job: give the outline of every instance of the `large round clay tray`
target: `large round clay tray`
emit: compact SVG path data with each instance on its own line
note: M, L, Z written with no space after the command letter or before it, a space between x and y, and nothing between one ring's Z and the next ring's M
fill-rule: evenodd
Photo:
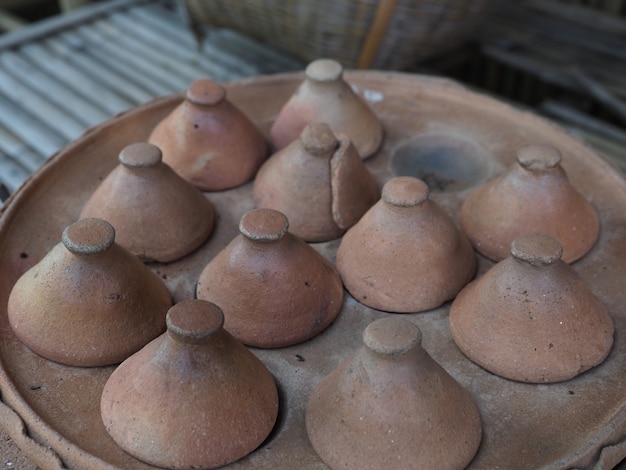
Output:
M484 438L471 468L525 469L587 467L610 468L626 455L626 312L626 181L613 165L551 123L475 93L449 81L409 75L372 72L350 72L344 76L369 102L383 122L387 136L382 151L366 162L381 184L401 172L424 177L432 187L432 195L456 220L460 203L475 187L511 165L517 148L532 143L550 143L563 151L563 165L575 187L589 199L600 213L601 237L590 253L573 266L610 310L616 324L615 343L609 358L600 366L575 379L554 385L522 384L498 377L469 362L454 345L448 329L448 304L427 313L404 315L422 328L425 349L473 394L482 414ZM129 143L146 139L153 126L181 101L181 95L159 99L121 115L93 129L51 159L4 206L0 220L0 357L2 364L0 379L3 401L20 416L34 442L25 437L15 414L3 406L1 415L10 435L25 445L27 454L43 468L58 468L61 460L69 469L106 468L140 469L149 467L124 453L107 435L99 415L100 394L113 367L86 369L61 366L34 355L15 338L7 322L6 302L14 281L60 240L62 229L77 219L83 203L116 164L119 151ZM326 469L311 447L304 426L304 412L309 394L318 381L361 344L362 331L371 321L389 314L366 308L348 296L337 320L321 335L303 344L276 350L253 350L275 375L281 391L281 410L275 430L259 449L228 468L280 469L285 468ZM175 263L150 265L168 284L176 301L194 296L196 280L205 264L236 235L240 216L253 207L250 184L229 191L207 194L219 212L216 232L200 250ZM267 132L278 111L304 77L299 73L240 81L227 86L228 96ZM332 261L339 244L337 240L314 246ZM480 257L479 276L492 264Z

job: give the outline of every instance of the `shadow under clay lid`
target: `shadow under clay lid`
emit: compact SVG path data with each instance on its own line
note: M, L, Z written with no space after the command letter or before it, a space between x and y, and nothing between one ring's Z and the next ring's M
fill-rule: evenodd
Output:
M472 396L423 350L421 331L414 323L399 317L389 317L372 322L363 333L364 345L322 380L312 393L307 406L305 420L308 436L316 452L331 469L361 470L366 469L435 469L439 470L465 468L477 452L482 436L481 417Z
M162 153L158 147L147 143L135 143L124 148L119 155L120 164L105 178L83 207L81 217L97 217L108 221L115 227L118 243L143 260L165 262L176 260L194 251L208 239L214 227L215 213L213 206L200 191L176 174L169 166L162 162Z
M345 286L355 299L363 304L380 310L399 313L418 312L432 309L453 298L474 276L476 269L476 257L470 243L443 209L430 199L427 185L421 180L411 177L397 177L387 182L383 188L382 197L344 236L337 252L336 264Z
M245 214L240 221L240 234L203 269L197 287L197 297L220 305L225 315L225 328L238 339L248 345L267 348L276 348L298 343L314 337L330 325L341 309L343 298L343 286L339 275L331 264L309 245L288 231L289 224L286 217L280 212L270 209L256 209Z
M456 344L469 359L495 374L518 381L537 383L556 382L570 379L603 362L611 350L614 330L613 322L602 302L593 294L572 267L561 261L562 248L556 238L535 234L518 238L511 245L511 256L495 265L481 277L461 291L451 306L449 317L451 333Z
M223 190L239 186L253 179L256 172L269 154L269 145L261 132L251 120L238 108L227 99L225 90L222 86L210 79L200 79L191 83L186 93L184 101L156 126L147 140L163 150L163 160L185 179L203 191L214 191Z
M381 122L365 101L343 80L343 68L339 62L331 59L319 59L309 64L305 70L306 78L289 100L282 108L271 129L270 134L273 143L277 149L282 149L298 138L306 126L314 122L323 122L328 124L334 132L345 134L352 142L360 156L364 159L374 154L381 146L384 132Z
M115 243L115 231L108 222L98 219L83 219L65 228L62 237L62 242L53 247L43 259L21 276L11 291L8 304L8 319L17 337L33 351L48 359L73 366L92 367L119 363L164 331L166 313L172 302L167 286L137 258Z
M220 308L211 303L199 300L188 300L176 304L167 312L167 331L121 364L113 373L105 385L101 401L101 413L105 427L115 442L127 452L140 460L159 467L175 469L200 469L215 468L236 461L256 449L268 436L276 421L278 409L278 393L273 377L261 361L223 329L223 314Z
M570 263L584 256L593 246L599 236L599 221L595 209L570 183L561 165L561 154L556 148L545 145L531 145L518 150L516 163L504 174L486 183L470 194L463 204L460 213L461 227L476 249L485 256L496 261L506 258L509 254L509 248L514 239L520 236L538 233L549 235L559 240L563 247L563 261Z

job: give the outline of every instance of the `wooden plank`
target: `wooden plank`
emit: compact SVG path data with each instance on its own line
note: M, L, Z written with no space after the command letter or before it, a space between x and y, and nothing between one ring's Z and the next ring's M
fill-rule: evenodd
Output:
M107 119L110 115L86 100L65 84L56 80L40 69L35 67L14 52L6 51L0 54L0 66L17 80L23 83L46 98L53 104L75 118L86 127L95 125Z
M0 180L10 192L14 192L22 183L22 182L28 178L29 173L18 166L10 159L4 153L0 152Z
M72 140L80 135L84 131L85 126L64 111L48 101L47 97L38 93L10 75L4 70L0 69L0 91L17 105L38 118L50 128L65 139Z
M72 37L53 37L46 39L43 44L35 43L24 46L23 51L27 48L31 58L34 60L31 49L38 48L38 60L44 60L49 51L59 56L55 65L54 60L51 56L52 68L56 69L70 80L75 77L77 82L85 85L85 92L99 96L101 105L113 107L107 109L113 114L129 108L135 105L149 101L154 95L150 90L146 90L144 85L140 86L134 81L121 74L117 73L116 69L98 60L84 47L79 44L72 46ZM49 73L55 73L49 69Z
M111 15L111 21L117 24L122 29L134 35L144 43L153 46L155 50L159 50L171 60L175 60L189 70L188 76L192 76L194 79L204 76L209 76L219 81L225 74L224 68L229 70L225 73L239 76L254 75L255 69L236 58L229 56L229 64L223 65L211 60L209 56L199 52L188 45L177 41L175 37L168 34L168 28L157 29L151 24L133 19L130 15ZM217 68L219 74L215 73Z
M95 30L91 25L83 25L74 30L89 43L93 53L98 52L100 58L107 56L110 60L119 63L118 70L134 71L140 77L141 83L152 82L152 88L156 85L159 92L156 94L161 95L168 94L175 90L182 90L186 88L188 84L185 80L163 74L159 67L142 57L134 55L129 51L125 49L123 45L115 44L115 39L112 37L108 37Z
M29 172L37 170L46 159L26 145L23 141L0 125L0 151L4 153L23 168Z
M140 33L144 29L140 23L134 24L128 24L123 17L113 15L106 23L101 21L93 25L96 29L104 35L115 38L120 44L124 44L125 49L135 55L143 58L160 69L162 74L182 80L187 86L192 81L204 75L198 64L191 65L192 61L185 61L177 51L168 44L162 37L154 38L150 42L147 37L142 37Z
M147 74L135 66L132 62L128 62L129 58L123 61L119 58L117 53L111 53L106 48L102 48L97 44L92 44L87 36L75 30L70 32L65 32L59 35L57 39L65 43L66 47L73 48L82 48L84 54L97 62L102 66L109 69L113 74L132 82L136 87L143 88L149 98L164 95L171 92L170 88L155 80L151 74Z
M40 121L37 117L26 112L22 107L17 105L1 94L0 95L0 124L22 140L25 144L29 146L39 153L43 158L47 158L66 144L68 140L63 138Z
M57 15L41 21L32 24L26 28L21 28L12 32L0 36L0 50L15 47L25 43L35 41L85 23L101 16L108 14L112 11L147 3L155 0L112 0L104 3L95 3L70 13L62 15Z
M561 1L547 0L524 0L523 5L540 12L548 14L565 21L579 24L584 27L602 31L605 34L626 35L626 20L614 15L607 14L590 8ZM604 11L612 11L616 12L620 10L610 7ZM618 7L622 0L617 0L614 7Z

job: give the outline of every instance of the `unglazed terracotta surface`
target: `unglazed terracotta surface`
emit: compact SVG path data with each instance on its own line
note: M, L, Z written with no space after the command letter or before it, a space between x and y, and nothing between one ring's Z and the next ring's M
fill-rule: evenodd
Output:
M508 256L510 243L519 236L538 233L550 235L559 240L563 247L563 260L568 263L576 261L589 251L597 239L599 231L598 217L592 204L570 182L565 171L560 164L562 157L558 149L548 145L531 145L518 150L517 159L508 172L480 187L467 198L461 209L461 226L477 250L489 258L498 261Z
M451 81L412 75L372 72L345 72L344 77L377 114L388 132L379 153L364 162L380 187L393 177L427 173L431 196L458 224L460 205L474 189L511 167L518 149L539 142L557 147L563 154L561 164L573 186L596 208L601 228L597 243L572 267L606 307L615 324L615 341L604 363L570 380L552 384L528 384L501 378L470 362L453 343L448 324L449 303L428 312L403 315L423 331L423 349L474 397L482 418L483 438L469 469L529 469L612 468L626 456L626 375L626 290L622 279L626 278L626 181L614 165L548 121L469 91ZM115 367L83 368L60 366L34 354L12 334L3 301L0 305L0 386L3 402L0 406L2 424L42 468L90 469L146 470L152 467L127 454L108 435L100 417L100 399L104 385ZM81 208L106 175L118 164L116 157L125 145L146 139L156 124L181 103L182 95L160 99L122 115L94 129L56 155L4 204L0 217L0 298L6 300L15 281L59 241L63 228L77 220ZM281 398L276 426L258 449L225 468L274 470L283 468L328 469L308 441L304 420L306 403L317 384L362 345L362 331L373 321L391 315L365 306L345 294L342 309L333 324L310 341L279 349L252 349L275 377ZM152 263L147 266L166 282L175 300L192 299L202 268L238 234L240 218L254 207L251 183L230 191L205 193L219 216L212 237L192 254L172 263ZM301 73L243 80L226 86L229 98L252 119L266 135L279 111L305 77ZM333 263L340 239L311 245ZM480 255L477 277L494 264ZM24 428L34 439L24 438Z
M162 149L164 162L171 166L177 173L200 189L207 191L222 190L235 187L250 181L269 153L268 143L260 131L239 108L228 100L226 91L220 84L208 79L200 79L193 82L187 90L185 100L157 125L148 140Z
M171 296L164 282L148 269L134 256L115 242L115 230L107 221L86 218L72 224L63 231L62 242L54 246L42 260L21 276L12 289L7 307L9 321L17 337L33 351L48 359L73 366L91 367L118 364L164 331L166 313L172 302Z
M196 294L199 299L210 301L220 306L225 313L225 328L239 340L248 345L266 348L277 348L299 343L315 336L328 327L338 314L342 306L344 293L340 277L333 265L304 241L288 232L288 219L281 213L271 209L255 209L242 216L239 228L241 233L232 240L203 270L199 278Z
M593 294L572 268L561 260L563 249L558 240L546 235L528 235L516 238L511 246L511 256L497 264L480 278L465 288L455 299L450 310L450 329L456 344L472 360L496 374L515 380L538 383L555 382L569 379L601 363L609 355L613 342L613 322L602 302Z
M411 177L397 177L387 182L383 189L381 200L368 211L344 236L338 249L336 263L345 286L354 298L365 305L381 310L398 313L418 312L433 309L450 300L472 279L476 271L477 261L471 245L441 206L430 200L428 186L421 180Z
M158 147L144 142L129 144L119 154L119 165L109 173L82 208L80 217L98 217L111 223L116 231L118 243L142 260L168 262L187 255L204 243L213 231L215 216L214 208L201 192L179 176L166 164L162 162L162 153Z
M350 86L343 78L343 68L339 62L329 59L319 59L309 64L306 69L306 78L281 109L270 131L271 140L276 148L281 149L297 139L308 124L315 122L323 122L328 124L333 132L346 134L353 144L362 158L368 158L380 148L384 135L382 123L363 98L353 91Z
M364 345L322 380L312 393L306 411L306 425L309 438L320 457L334 470L340 469L359 470L395 469L452 470L466 467L477 452L482 433L479 411L471 395L437 364L423 348L421 332L415 324L403 318L396 317L376 320L366 328L363 334Z
M358 221L365 212L378 200L380 192L377 182L359 157L350 139L341 134L336 135L327 124L314 122L306 126L299 138L269 158L258 172L253 185L253 197L257 207L275 209L286 215L290 222L291 232L308 242L323 242L337 238Z
M222 310L214 304L200 300L190 300L177 303L167 312L167 331L121 364L105 384L101 401L102 418L107 431L121 447L141 460L160 467L176 469L205 469L219 467L242 458L261 444L273 427L278 411L278 393L274 379L263 363L223 328L224 319Z

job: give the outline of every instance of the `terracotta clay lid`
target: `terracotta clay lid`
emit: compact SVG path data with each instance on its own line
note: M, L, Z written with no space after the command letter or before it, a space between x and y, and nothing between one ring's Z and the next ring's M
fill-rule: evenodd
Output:
M158 147L147 143L135 143L124 148L119 155L119 164L102 182L83 207L80 217L97 217L108 221L115 227L118 242L132 253L146 261L169 262L180 258L192 252L205 242L213 230L215 215L213 207L200 191L179 176L167 165L162 162L162 153Z
M397 177L387 182L383 188L382 197L344 236L337 252L336 264L345 286L355 299L368 306L381 310L400 313L425 311L434 308L451 299L473 278L476 268L476 258L470 243L443 209L430 199L427 185L421 180L411 177Z
M165 315L171 304L171 296L165 284L133 255L115 243L115 230L108 222L94 218L80 220L63 230L62 242L53 247L43 259L21 276L11 291L8 304L8 319L17 337L32 350L45 358L68 365L88 367L119 363L165 330Z
M343 68L339 62L331 59L319 59L309 64L306 69L306 78L279 113L270 131L272 142L277 149L282 149L298 138L307 125L314 122L323 122L328 124L334 132L346 134L353 144L362 158L366 158L374 154L382 144L383 136L383 128L378 118L368 105L343 79Z
M343 288L340 277L332 265L315 250L299 238L288 232L288 219L281 213L271 209L256 209L245 214L240 221L240 234L203 269L197 287L197 297L220 305L225 315L225 328L243 343L256 347L273 348L295 344L314 337L330 325L341 309L343 300Z
M477 452L482 436L481 421L479 411L471 395L435 361L421 346L421 332L414 323L399 317L379 319L370 324L363 333L364 346L349 357L319 383L309 398L305 419L308 436L315 450L324 462L332 469L452 469L465 468Z
M335 134L327 124L315 122L306 126L298 139L269 158L260 169L254 181L253 195L256 207L276 209L286 215L289 220L292 233L308 242L321 242L338 238L350 227L378 200L380 191L374 178L361 160L355 148L345 135Z
M495 374L518 381L540 383L568 380L603 362L611 350L614 330L613 322L602 302L590 291L586 284L569 265L561 261L562 248L560 243L552 237L534 234L518 238L512 244L510 250L511 256L497 264L480 278L468 285L457 297L451 307L449 318L452 335L457 345L468 358Z
M462 229L479 252L493 260L498 261L508 256L510 244L516 237L536 233L542 233L556 238L563 245L563 261L570 263L584 256L593 246L599 236L599 222L595 209L570 183L561 165L561 154L556 148L545 145L532 145L519 149L516 162L505 174L486 183L471 194L462 205L460 215Z
M101 415L107 431L119 446L138 459L155 466L174 469L203 469L219 467L240 459L258 447L269 434L276 420L278 409L278 393L273 377L261 361L223 329L223 314L220 308L211 303L199 300L187 300L174 305L167 314L167 331L121 364L111 375L104 388L101 401Z
M214 191L232 188L252 180L257 170L269 154L269 146L264 136L252 121L238 108L227 99L226 92L221 85L210 79L200 79L191 83L186 93L184 101L156 126L148 140L163 150L163 161L173 168L177 173L200 189L206 191Z

